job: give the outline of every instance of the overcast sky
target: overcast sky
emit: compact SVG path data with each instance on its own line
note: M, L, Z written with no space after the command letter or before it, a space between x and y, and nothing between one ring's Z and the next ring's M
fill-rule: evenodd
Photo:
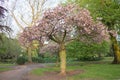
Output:
M21 13L22 12L23 14L26 15L26 20L29 20L27 19L27 15L29 15L28 11L29 12L29 9L26 9L29 8L27 7L27 3L26 0L17 0L17 3L16 3L17 4L16 7L14 11L16 16L19 16L19 13ZM13 36L15 37L17 33L18 34L21 31L16 23L13 18L9 17L8 18L10 18L8 19L10 23L11 26L14 32L13 32ZM45 3L45 6L46 8L51 8L57 6L59 3L61 3L61 2L65 2L65 0L49 0ZM3 6L4 6L10 9L12 8L15 3L15 0L9 0L9 4L4 4ZM25 25L23 23L21 23L25 27ZM21 11L21 10L23 10ZM24 12L23 12L24 11ZM27 13L27 14L26 13Z

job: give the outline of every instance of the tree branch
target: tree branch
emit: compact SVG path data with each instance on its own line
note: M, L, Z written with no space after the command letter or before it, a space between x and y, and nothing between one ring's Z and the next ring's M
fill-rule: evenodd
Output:
M49 38L55 42L57 43L61 43L60 42L56 40L54 36L50 35L49 34Z
M64 41L67 33L65 29L63 37L62 42Z
M12 16L16 22L19 27L23 30L24 29L22 25L20 24L15 15L14 12L11 12Z
M34 24L35 12L34 14L35 11L32 4L31 5L30 0L28 2L32 12L32 20L31 24L33 25Z
M27 23L23 18L21 14L20 16L20 20L21 19L23 23L24 21L24 24L29 25L29 23Z

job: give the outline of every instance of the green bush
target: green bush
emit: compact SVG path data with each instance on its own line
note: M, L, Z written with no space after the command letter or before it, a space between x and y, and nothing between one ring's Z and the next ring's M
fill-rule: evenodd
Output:
M47 63L53 63L57 61L57 59L54 55L53 57L44 58L44 62Z
M108 42L103 41L100 45L100 42L98 45L97 43L95 44L96 43L92 44L93 43L89 44L82 42L76 41L74 41L70 43L66 46L67 54L67 58L74 58L72 59L77 58L76 60L88 61L92 61L101 60L103 56L107 55L109 53L110 49L110 43Z
M32 61L36 63L53 63L57 61L57 59L56 55L54 55L50 53L46 53L42 54L43 55L39 54L38 57L32 57Z
M36 63L43 63L44 61L45 60L41 57L32 57L32 61Z
M27 57L23 56L19 56L21 57L18 57L16 63L20 65L26 64L24 63L27 62Z
M16 57L20 55L22 53L23 49L21 48L19 43L17 39L9 38L11 37L6 36L6 34L4 34L0 33L1 39L2 37L2 43L0 40L0 60L1 62L10 63L15 63L16 61Z
M44 53L44 62L47 63L53 63L57 61L57 55L49 53Z
M94 55L88 56L90 55L84 56L84 55L79 58L77 58L77 61L97 61L102 59L102 57L92 56Z

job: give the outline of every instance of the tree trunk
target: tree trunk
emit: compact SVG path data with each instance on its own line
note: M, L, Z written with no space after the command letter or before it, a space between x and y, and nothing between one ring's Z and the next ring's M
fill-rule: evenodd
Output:
M113 53L114 55L114 59L112 63L115 64L119 64L120 62L120 50L119 46L115 37L111 36L112 46Z
M113 49L114 59L112 63L115 64L119 64L120 62L120 50L118 44L115 43L111 44L113 45Z
M60 53L59 51L60 59L60 66L61 70L60 74L62 75L66 75L66 54L65 45L66 44L62 43L60 45Z
M31 63L32 63L32 58L31 47L28 47L28 62Z

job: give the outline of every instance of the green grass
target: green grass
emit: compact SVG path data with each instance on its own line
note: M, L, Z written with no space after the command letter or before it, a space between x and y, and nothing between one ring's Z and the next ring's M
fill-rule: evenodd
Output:
M119 70L120 66L120 65L105 64L89 64L91 65L83 66L73 66L75 67L72 66L67 68L77 69L75 68L80 69L85 71L81 74L80 74L70 77L71 78L74 80L84 79L82 80L86 79L99 80L116 80L120 79L120 68Z
M11 70L13 68L10 68L10 66L14 66L15 64L4 63L0 63L0 72Z
M114 65L116 64L109 64L111 63L111 59L113 58L108 58L110 59L101 60L103 61L95 61L87 62L89 61L85 62L73 62L69 63L67 67L67 71L74 70L82 70L85 71L81 73L73 76L69 76L68 75L67 80L120 80L120 64ZM51 66L47 68L43 68L35 69L32 71L31 72L32 74L39 75L44 75L44 72L58 71L60 70L59 67Z
M16 64L4 63L0 63L0 66L14 66Z
M74 75L76 76L68 77L68 80L72 80L70 79L74 80L87 79L98 80L96 79L101 80L116 80L120 79L120 68L119 70L120 66L120 65L105 64L90 64L88 65L84 65L80 66L82 65L78 66L80 65L76 66L69 66L67 67L67 71L74 70L83 70L84 72L80 74ZM51 68L46 68L36 69L32 71L32 74L39 75L44 75L44 72L59 71L59 68L57 67L49 67Z
M59 68L57 67L52 67L48 68L40 68L32 70L31 73L37 75L44 75L44 71L45 72L58 71L59 71Z
M0 68L0 72L11 70L11 68Z

